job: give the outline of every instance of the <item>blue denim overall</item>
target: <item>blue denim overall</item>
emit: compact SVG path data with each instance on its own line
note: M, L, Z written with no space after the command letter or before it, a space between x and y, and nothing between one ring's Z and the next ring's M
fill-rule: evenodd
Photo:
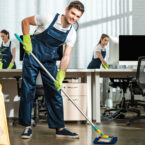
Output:
M23 65L22 86L20 105L19 116L19 123L22 125L26 126L30 126L31 124L31 113L35 97L36 85L36 79L39 72L40 71L44 88L46 104L46 106L48 114L48 124L50 128L63 128L64 126L63 105L62 97L60 91L59 91L55 88L54 83L49 77L46 73L36 62L31 55L29 55L25 53L24 58ZM70 29L66 31L68 32L63 32L53 27L59 15L60 14L56 14L56 15L49 27L43 32L39 34L35 35L34 34L31 38L33 50L34 55L37 57L44 66L51 74L55 79L56 77L57 71L56 60L60 57L57 53L59 46L63 44L65 41L68 34L72 27L71 25Z
M7 68L9 65L12 59L11 48L11 40L10 43L8 47L4 46L3 47L3 43L2 41L1 49L5 49L6 50L2 51L2 54L4 54L3 58L2 56L3 62L3 69L7 69ZM15 62L14 65L12 69L15 69L16 67Z
M87 68L90 69L95 69L100 68L101 64L101 62L99 58L96 58L96 59L93 57ZM106 51L103 51L101 50L102 57L105 58L106 54Z

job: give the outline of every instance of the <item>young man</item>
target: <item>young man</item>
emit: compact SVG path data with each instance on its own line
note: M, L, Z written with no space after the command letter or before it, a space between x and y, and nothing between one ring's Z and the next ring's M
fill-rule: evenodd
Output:
M48 124L50 128L56 129L56 136L61 137L67 137L78 138L78 134L73 133L65 128L63 113L63 108L62 97L60 91L62 87L62 83L65 77L65 73L69 65L71 52L76 39L76 33L72 25L78 21L84 12L84 5L78 1L74 1L69 4L65 11L65 15L58 15L60 14L53 15L49 14L45 15L38 15L26 18L22 21L22 25L23 37L24 48L26 52L24 56L23 67L22 85L20 105L19 114L19 123L25 127L25 128L21 136L23 138L29 138L32 136L31 121L31 113L35 96L36 84L36 79L39 72L40 71L42 78L44 89L45 94L46 106L48 114ZM52 81L41 67L38 65L30 54L32 51L35 55L56 80L55 82ZM57 51L60 45L65 44L64 54L62 58L60 63L60 67L58 73L57 70L56 61L58 57ZM30 38L29 29L30 25L37 25L38 27L36 30L34 35Z

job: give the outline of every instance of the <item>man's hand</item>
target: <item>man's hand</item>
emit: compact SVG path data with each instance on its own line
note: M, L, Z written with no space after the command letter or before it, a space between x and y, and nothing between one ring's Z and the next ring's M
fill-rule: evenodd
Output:
M11 61L7 69L12 69L14 65Z
M62 83L65 77L65 71L61 70L60 69L57 73L56 80L54 83L54 84L58 91L62 88Z
M23 47L27 54L30 55L32 51L32 45L31 41L30 34L25 34L27 35L23 35L23 42L24 46Z

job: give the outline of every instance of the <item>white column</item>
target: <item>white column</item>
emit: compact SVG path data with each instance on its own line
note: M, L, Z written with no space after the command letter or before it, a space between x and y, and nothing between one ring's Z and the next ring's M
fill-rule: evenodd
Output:
M100 78L99 73L95 73L95 87L96 85L95 90L95 92L96 96L95 94L96 100L95 106L96 112L96 123L100 123L101 121L101 117L100 104L100 81L99 83Z
M94 120L98 123L102 122L101 121L101 117L100 119L101 116L100 105L100 81L99 83L100 77L99 72L95 72L95 74L94 74L92 83L93 85L93 120Z
M87 112L88 114L87 115L90 121L92 121L92 101L91 88L91 72L87 73Z

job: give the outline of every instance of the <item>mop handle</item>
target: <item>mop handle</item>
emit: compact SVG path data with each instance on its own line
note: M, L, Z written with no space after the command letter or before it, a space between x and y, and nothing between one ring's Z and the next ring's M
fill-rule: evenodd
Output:
M66 93L64 89L63 88L61 89L62 91L69 99L73 104L80 112L89 122L93 127L95 131L96 130L99 128L93 124L89 119L82 111L75 103L70 96ZM35 55L31 52L32 57L34 58L37 63L41 66L51 79L55 82L56 80L54 78L49 72L42 64ZM17 35L16 33L14 34L15 36L19 41L22 45L25 45L22 40L19 36L20 35Z

